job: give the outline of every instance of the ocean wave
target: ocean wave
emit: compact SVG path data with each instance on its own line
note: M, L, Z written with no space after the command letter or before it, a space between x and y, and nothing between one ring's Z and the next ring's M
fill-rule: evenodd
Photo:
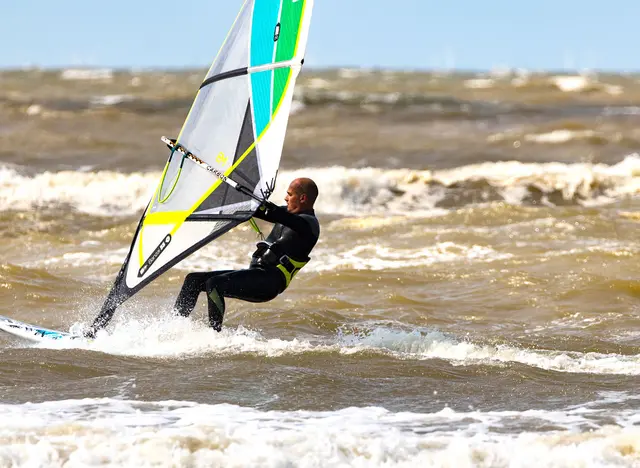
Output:
M219 334L203 324L177 317L170 316L162 320L147 318L117 318L110 332L101 331L94 342L89 343L59 340L49 343L43 342L34 346L49 349L89 349L117 355L144 357L182 357L214 354L218 356L255 355L270 357L316 353L337 353L348 355L363 353L379 353L401 360L425 360L440 359L448 361L457 366L501 366L517 364L554 372L602 375L640 375L640 355L627 355L557 350L529 349L512 344L490 345L460 339L437 330L416 328L397 328L392 324L365 323L341 327L335 337L318 336L290 339L266 338L259 332L241 326L237 328L224 328ZM78 323L71 327L70 332L80 332L85 325Z
M123 466L286 466L309 467L326 466L355 467L372 466L399 467L422 466L518 466L523 468L545 466L635 467L640 459L640 433L635 409L620 409L597 400L581 406L553 410L533 409L525 411L478 411L457 412L447 408L432 413L392 412L380 407L355 407L326 411L266 411L229 404L208 405L185 401L137 401L103 398L97 399L50 401L36 404L0 405L0 465L16 467L39 466L63 467L96 465ZM616 395L614 399L625 401L625 395Z
M357 327L356 333L342 335L343 353L353 353L365 350L386 350L393 356L403 359L444 359L461 366L484 365L521 364L549 371L606 375L640 375L640 355L629 355L575 352L571 351L527 349L512 345L486 345L460 340L437 331L399 330L383 326L369 326L365 324Z
M90 104L97 107L102 106L108 107L111 106L115 106L119 104L129 102L135 99L131 94L112 94L110 95L105 95L95 96L90 99Z
M535 73L524 70L502 76L489 78L480 77L470 80L472 85L477 81L481 85L474 88L478 89L511 86L523 94L528 92L537 93L544 90L551 95L558 92L562 93L587 96L591 94L599 93L611 96L619 96L625 93L625 87L619 84L608 83L595 73L571 74L558 75L543 73ZM501 78L500 83L491 78ZM489 81L493 81L489 87ZM474 86L467 86L473 89Z
M553 163L524 163L515 161L477 164L441 171L421 171L405 169L389 170L374 168L355 169L342 167L310 168L281 172L272 201L279 203L283 200L289 182L295 177L311 177L319 184L321 194L316 208L322 213L347 215L394 214L433 214L434 210L447 209L488 202L502 202L518 205L590 205L608 203L626 196L634 196L640 194L640 155L634 154L615 165L583 163L575 164ZM22 210L43 209L54 206L67 206L89 214L109 216L129 216L142 211L152 194L161 173L78 172L67 171L30 174L17 166L3 165L0 169L0 210Z
M65 69L60 74L60 80L79 80L84 81L88 80L91 81L95 80L104 81L112 81L115 72L111 69L105 68L78 68L74 69Z
M361 271L389 271L451 263L486 263L513 258L512 254L500 253L491 248L478 245L468 245L449 242L440 242L427 247L413 248L396 248L380 243L349 247L345 250L335 245L320 244L315 250L314 261L305 268L305 275L311 273ZM109 249L100 241L85 242L70 251L37 256L27 260L15 261L22 267L38 271L73 270L75 275L82 275L82 279L108 280L104 276L108 271L105 266L119 266L127 254L128 248ZM221 270L245 268L250 260L251 243L247 243L247 233L240 238L229 236L194 253L173 268L178 271L204 271L214 264ZM244 227L245 232L251 228Z
M464 82L464 86L471 89L486 89L494 87L496 85L496 81L491 78L485 78L479 77L477 78L469 79Z
M463 88L429 89L400 86L350 86L326 78L314 77L297 85L294 94L294 114L302 110L341 109L348 111L361 110L372 113L401 112L411 119L489 119L508 115L520 119L534 116L575 115L581 116L590 115L636 115L634 108L623 103L567 103L563 107L545 105L535 100L542 87L548 95L584 94L586 100L591 93L596 91L615 96L623 93L622 88L615 85L574 82L567 77L540 80L514 79L512 84L506 85L491 78L480 77L464 80ZM98 74L76 75L65 80L89 80L106 82L98 94L62 89L57 92L21 92L0 94L0 103L8 108L43 117L58 116L62 113L75 113L90 110L105 110L144 114L151 112L160 112L169 115L174 112L187 112L193 101L193 87L198 83L189 77L177 77L169 75L159 75L156 80L170 82L181 89L168 93L147 84L142 85L140 76L132 76L125 84L107 85L116 78ZM469 93L493 93L497 95L481 99ZM40 114L29 113L30 106L38 106L43 110Z
M336 107L361 108L371 111L399 109L419 109L421 116L436 116L478 118L492 116L512 112L517 112L519 107L495 102L471 101L448 96L443 96L435 94L404 92L376 92L366 91L325 89L322 80L318 79L311 82L309 87L296 88L295 99L306 107Z
M521 135L521 134L514 132L499 133L491 135L486 139L490 142L495 142L515 140L514 147L518 147L518 138L530 142L546 144L561 144L579 140L590 139L596 137L596 132L592 130L579 130L558 129L547 132Z
M496 133L488 136L487 141L491 143L496 143L507 142L515 148L520 148L526 142L543 145L566 145L574 143L585 143L596 146L602 146L607 144L631 147L636 146L638 143L632 132L597 129L581 128L580 124L573 124L579 128L558 128L551 130L541 130L537 132L508 131Z
M611 95L617 95L622 94L624 90L622 86L608 84L599 81L597 77L589 75L568 75L566 76L554 76L549 78L549 82L555 86L561 91L569 93L585 93L597 91L602 91Z
M179 97L171 96L159 98L147 97L140 97L130 93L121 93L117 94L98 94L86 97L82 97L48 98L20 98L0 96L0 102L9 108L19 110L29 116L39 116L43 118L58 118L64 112L70 113L90 111L94 110L98 111L108 109L112 112L121 111L140 114L159 113L188 112L193 100L192 96L188 97ZM291 115L301 112L306 106L304 100L295 99L292 104Z
M485 246L456 244L452 242L440 242L427 247L415 248L393 248L378 242L374 244L359 245L346 251L337 251L335 246L325 251L320 247L317 254L318 259L309 267L309 271L327 271L354 270L361 271L365 270L376 271L412 268L444 263L463 262L489 262L511 258L512 254L505 254L497 252L493 249Z
M441 171L387 170L373 168L355 169L337 168L315 169L302 169L281 174L280 180L306 176L314 178L321 188L319 210L326 213L357 215L382 214L433 214L434 210L454 208L490 202L504 202L516 205L589 205L612 202L623 197L640 194L640 155L634 154L615 165L582 163L578 164L550 163L523 163L515 161L477 164ZM281 190L277 190L275 196L284 195Z
M417 108L428 115L440 113L445 116L479 117L523 110L525 116L537 111L547 113L553 108L560 113L569 110L580 112L581 105L590 103L603 109L605 104L626 106L639 91L637 76L627 74L559 74L521 70L497 70L487 73L451 72L344 68L323 70L308 70L300 78L296 87L298 101L308 107L319 106L373 109L377 107L384 109ZM188 110L193 99L193 93L206 74L206 70L114 70L107 68L80 68L57 70L25 69L0 71L0 77L5 85L5 93L0 93L0 101L26 109L32 104L41 106L45 111L56 110L71 111L93 108L87 93L100 92L105 96L132 93L131 102L111 105L112 109L124 108L129 112L173 109ZM87 86L77 87L76 82L87 82Z
M9 108L21 111L30 116L40 116L44 118L57 118L62 113L70 113L109 109L113 111L119 110L128 112L144 114L152 112L171 112L188 110L193 101L192 97L169 97L158 99L147 97L138 97L128 94L100 94L79 98L72 97L58 98L11 98L0 96L0 102Z
M68 206L75 210L89 214L108 216L127 216L143 211L159 179L160 173L123 173L107 171L95 172L73 171L45 172L32 175L27 171L10 165L0 166L0 210L20 210L25 211L50 207Z

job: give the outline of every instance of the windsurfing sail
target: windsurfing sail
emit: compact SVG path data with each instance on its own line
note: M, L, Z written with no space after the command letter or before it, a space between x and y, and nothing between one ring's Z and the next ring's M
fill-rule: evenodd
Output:
M93 331L102 328L110 321L116 308L133 295L186 257L243 222L250 220L259 206L259 200L267 199L273 191L280 161L296 80L303 64L314 0L246 0L218 54L202 83L177 140L164 139L171 151L157 188L138 224L130 250L98 317L94 320Z

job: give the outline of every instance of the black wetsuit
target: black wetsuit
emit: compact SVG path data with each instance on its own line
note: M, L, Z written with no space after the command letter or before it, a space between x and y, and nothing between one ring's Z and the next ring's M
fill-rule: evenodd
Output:
M295 214L289 213L286 208L269 203L258 211L255 217L275 224L265 241L259 242L248 269L219 271L200 273L191 273L187 275L174 307L178 314L186 317L194 310L200 292L207 292L209 321L213 328L220 332L225 310L224 297L239 299L251 302L265 302L273 299L285 290L291 278L309 259L309 254L319 238L320 226L313 210L306 211Z

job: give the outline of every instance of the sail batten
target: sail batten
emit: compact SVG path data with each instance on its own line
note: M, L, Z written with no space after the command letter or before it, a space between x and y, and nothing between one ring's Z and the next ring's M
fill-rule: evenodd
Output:
M171 151L158 185L137 227L130 250L100 315L102 327L107 324L114 308L189 255L252 217L262 200L269 197L275 185L291 106L295 81L302 66L313 0L245 0L231 29L202 82L176 141L164 139Z
M301 61L289 60L288 61L276 62L257 66L240 68L215 75L208 78L200 85L200 89L204 88L207 86L216 82L249 74L256 73L290 67L302 66Z

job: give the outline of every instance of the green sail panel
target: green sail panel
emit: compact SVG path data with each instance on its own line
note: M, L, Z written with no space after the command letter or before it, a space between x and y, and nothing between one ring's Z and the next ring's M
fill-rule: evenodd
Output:
M307 0L283 0L280 23L280 34L277 43L275 58L275 62L282 62L291 60L295 57L303 16L307 2ZM291 71L289 67L274 70L274 81L272 107L272 112L275 112L279 105L286 88Z

